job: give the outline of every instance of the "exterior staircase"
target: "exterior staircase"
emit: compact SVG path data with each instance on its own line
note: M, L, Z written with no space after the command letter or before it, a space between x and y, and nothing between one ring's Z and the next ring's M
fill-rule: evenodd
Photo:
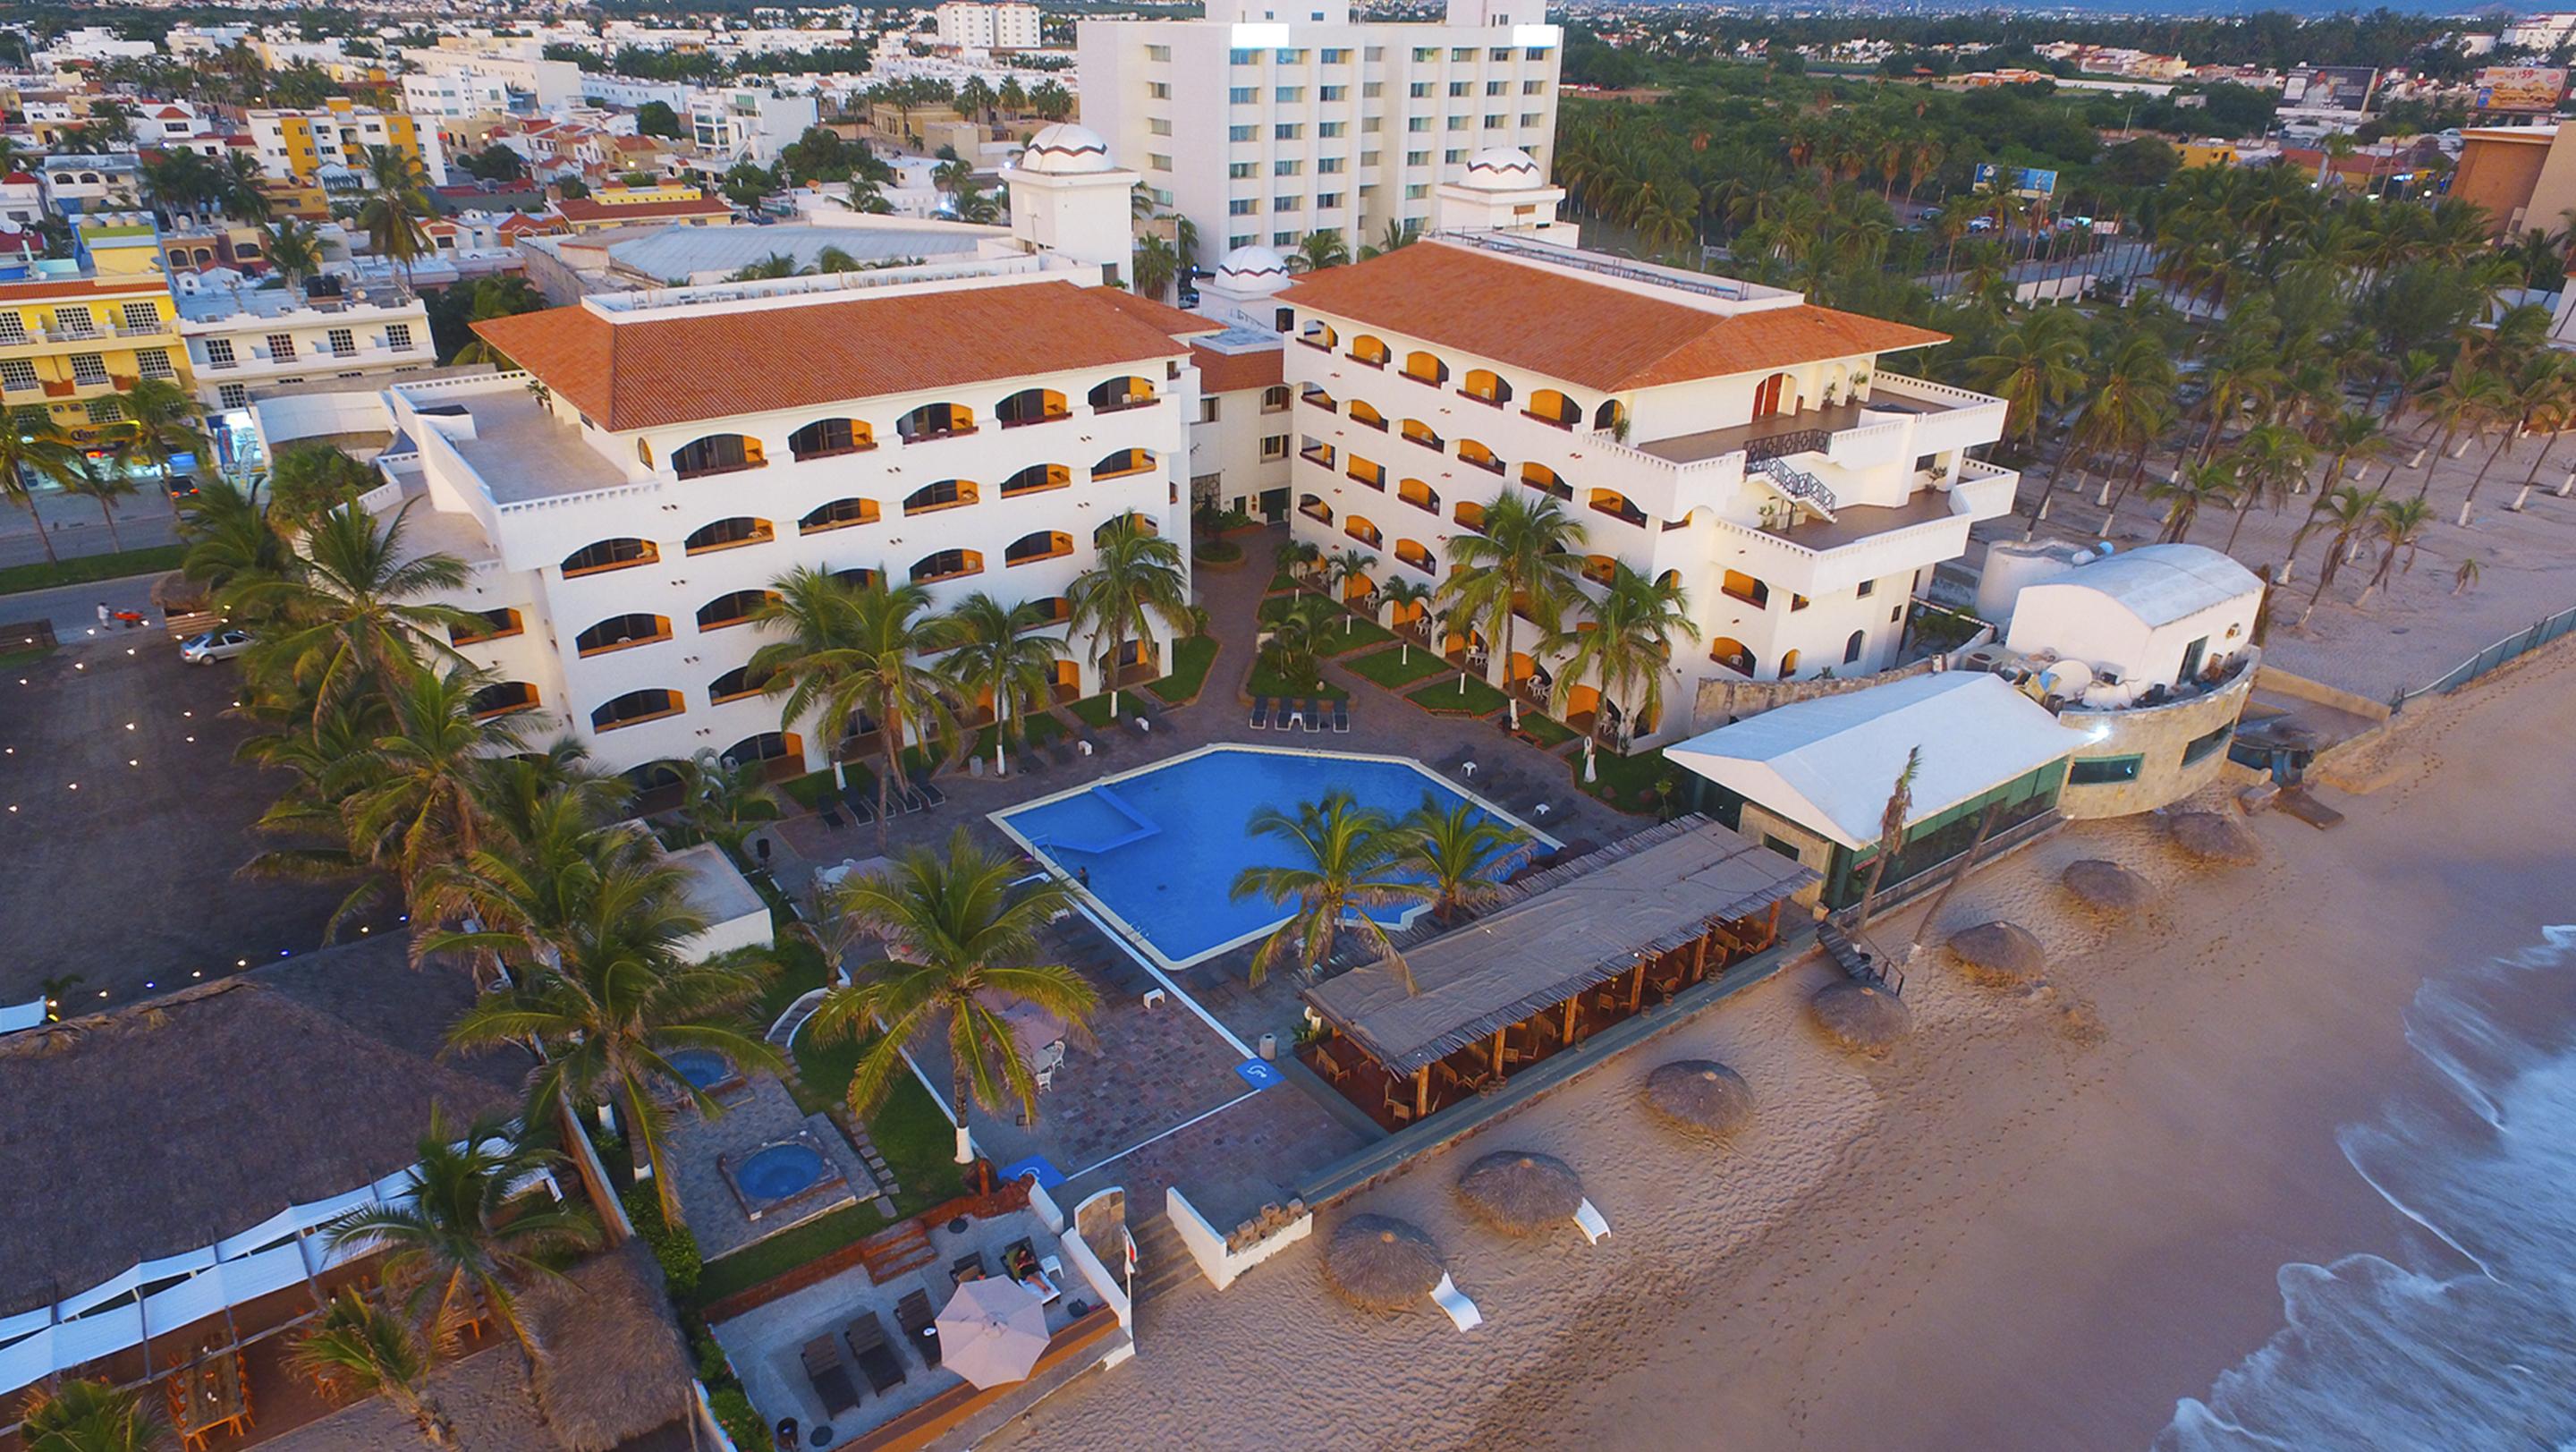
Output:
M916 1219L908 1219L896 1226L860 1242L859 1257L874 1283L883 1284L905 1273L931 1266L938 1257L926 1228Z
M1133 1302L1140 1305L1185 1282L1201 1279L1200 1271L1167 1214L1157 1214L1129 1228L1137 1248L1138 1265L1132 1291Z

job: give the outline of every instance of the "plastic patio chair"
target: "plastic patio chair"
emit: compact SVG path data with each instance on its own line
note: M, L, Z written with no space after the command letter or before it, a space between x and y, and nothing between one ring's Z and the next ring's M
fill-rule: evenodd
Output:
M1430 1292L1430 1296L1449 1317L1460 1331L1471 1331L1482 1324L1483 1318L1477 1306L1456 1287L1451 1276L1444 1272L1439 1282Z

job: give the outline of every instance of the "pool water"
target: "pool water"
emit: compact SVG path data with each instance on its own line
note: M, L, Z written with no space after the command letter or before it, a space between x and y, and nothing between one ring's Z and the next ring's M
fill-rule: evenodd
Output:
M722 1054L713 1050L692 1048L676 1050L665 1055L666 1062L692 1085L701 1090L709 1089L732 1078L735 1074L731 1062Z
M735 1167L734 1178L745 1196L754 1201L767 1202L786 1199L807 1190L823 1178L825 1168L821 1155L811 1146L795 1143L772 1145L757 1151Z
M1286 921L1286 905L1265 899L1230 900L1229 888L1245 867L1293 864L1298 847L1278 839L1248 837L1246 823L1264 806L1290 813L1336 789L1349 793L1359 805L1400 818L1421 806L1426 795L1445 810L1465 795L1417 763L1408 760L1219 746L996 816L1003 828L1087 887L1088 892L1163 959L1164 968L1183 967L1259 937ZM1420 908L1391 905L1366 910L1373 919L1392 925L1409 919ZM1523 824L1480 805L1479 810L1527 833Z

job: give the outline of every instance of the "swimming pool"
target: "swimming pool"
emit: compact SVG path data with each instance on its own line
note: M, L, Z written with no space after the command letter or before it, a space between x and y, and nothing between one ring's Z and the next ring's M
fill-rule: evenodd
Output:
M996 823L1028 849L1080 880L1098 907L1172 970L1190 965L1267 934L1287 917L1281 903L1228 897L1232 882L1243 868L1281 864L1289 844L1246 836L1246 823L1263 806L1290 812L1337 789L1349 793L1360 805L1399 817L1418 808L1427 794L1444 809L1463 799L1552 849L1555 841L1408 759L1232 745L1212 746L993 816ZM1389 924L1406 921L1421 909L1391 906L1368 910L1371 917Z

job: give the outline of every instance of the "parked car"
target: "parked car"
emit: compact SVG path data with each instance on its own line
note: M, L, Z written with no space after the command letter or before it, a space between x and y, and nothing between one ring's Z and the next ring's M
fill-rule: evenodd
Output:
M190 664L206 665L238 656L251 647L252 638L249 632L236 626L196 635L184 643L181 649L182 660Z

